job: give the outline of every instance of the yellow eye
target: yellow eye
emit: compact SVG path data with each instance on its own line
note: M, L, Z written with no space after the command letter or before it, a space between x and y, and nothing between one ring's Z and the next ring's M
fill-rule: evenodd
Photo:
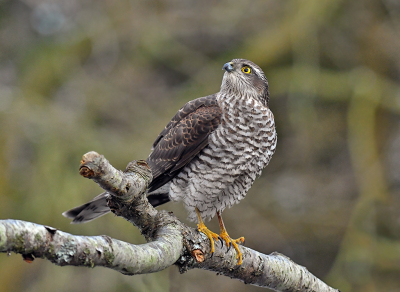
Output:
M246 74L250 74L252 71L250 67L246 66L245 66L240 70Z

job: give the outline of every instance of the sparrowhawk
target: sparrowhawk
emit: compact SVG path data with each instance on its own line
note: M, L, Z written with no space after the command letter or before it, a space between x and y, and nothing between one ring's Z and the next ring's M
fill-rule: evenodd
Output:
M237 252L238 264L242 264L242 257L237 244L244 241L243 237L235 240L231 239L225 229L221 215L222 211L243 199L256 178L261 174L262 170L269 162L276 148L277 139L274 117L269 107L269 89L268 82L261 68L252 62L244 59L235 59L223 65L224 74L221 87L219 92L205 97L198 98L185 104L176 114L159 135L155 141L147 161L154 177L147 191L149 201L154 207L170 201L182 201L188 212L190 220L198 219L198 230L206 234L211 242L211 252L215 251L213 239L222 238L228 246L233 245ZM74 219L71 223L80 223L89 221L109 212L106 200L108 193L102 193L90 202L63 213L66 217ZM221 229L219 236L206 228L202 219L210 219L217 215Z

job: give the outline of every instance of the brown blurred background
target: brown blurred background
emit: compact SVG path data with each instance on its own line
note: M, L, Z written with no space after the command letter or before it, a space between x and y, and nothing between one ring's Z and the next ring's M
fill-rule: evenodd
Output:
M133 159L145 159L149 153L152 142L168 121L185 102L218 91L222 78L222 65L233 58L248 58L263 68L270 83L270 106L275 115L278 134L278 148L270 164L241 203L223 213L231 237L245 236L247 246L267 254L277 251L288 256L334 287L350 292L400 291L400 1L394 0L332 0L284 1L276 0L208 1L48 0L0 1L0 219L12 218L50 225L72 234L89 235L107 235L133 243L145 242L138 231L122 219L109 215L85 225L71 225L60 213L92 198L102 191L94 183L79 176L78 167L82 154L92 150L104 154L115 167L122 169ZM207 271L193 270L181 276L175 266L159 273L129 277L104 268L59 267L39 258L29 265L23 262L21 256L0 254L0 291L254 291L266 291ZM172 211L184 221L187 215L182 205L170 203L161 207ZM208 226L218 231L215 218Z

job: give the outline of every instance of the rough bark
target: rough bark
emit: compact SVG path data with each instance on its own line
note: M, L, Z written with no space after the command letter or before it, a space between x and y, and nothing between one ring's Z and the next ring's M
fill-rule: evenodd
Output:
M95 152L89 152L82 157L80 172L82 176L92 179L111 195L108 201L109 206L115 214L124 218L137 227L149 243L136 245L113 239L107 236L75 236L50 227L17 220L0 220L0 252L15 252L23 255L24 260L31 261L35 258L45 258L60 266L69 265L94 267L104 266L128 275L156 272L175 264L183 272L195 268L210 270L242 281L246 283L279 291L329 292L340 291L330 287L310 273L306 268L298 265L285 256L278 253L266 255L240 245L243 256L243 265L237 265L236 253L233 248L228 251L226 247L216 243L216 252L210 257L210 242L205 235L185 225L170 213L154 209L146 198L145 191L152 178L151 172L145 161L131 161L124 172L114 169L105 158Z

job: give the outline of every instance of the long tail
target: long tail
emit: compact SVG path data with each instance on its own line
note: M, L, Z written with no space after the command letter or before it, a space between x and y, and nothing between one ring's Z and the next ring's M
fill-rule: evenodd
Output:
M100 217L110 212L107 202L108 193L104 192L94 198L90 201L84 204L69 210L62 213L63 216L68 218L73 219L71 224L75 224L84 223L91 221ZM155 207L168 202L170 200L167 193L159 193L155 194L150 194L148 197L149 202Z

